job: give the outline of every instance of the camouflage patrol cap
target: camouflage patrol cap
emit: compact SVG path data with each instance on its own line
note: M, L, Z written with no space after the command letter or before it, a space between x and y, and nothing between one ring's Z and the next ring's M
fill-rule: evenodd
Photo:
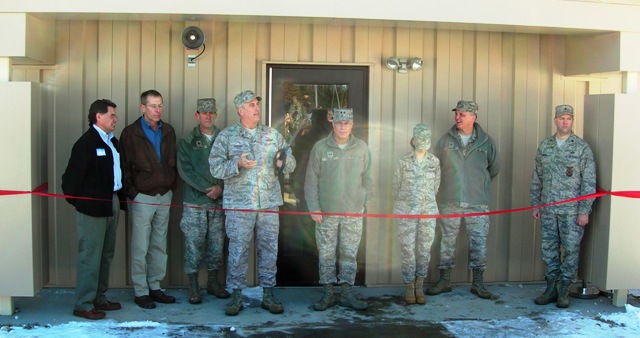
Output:
M425 124L420 123L415 126L413 130L413 138L411 139L411 143L415 149L424 149L428 150L430 147L431 131L429 127Z
M570 105L560 105L555 107L555 117L558 117L563 115L567 115L574 116L574 110L572 106Z
M415 126L413 130L413 136L414 138L425 139L430 139L431 137L431 131L429 127L425 124L420 123Z
M204 98L202 99L198 99L197 102L197 111L201 113L206 112L217 112L215 99L211 98Z
M256 100L261 101L261 97L256 95L253 91L249 90L246 90L242 92L238 94L237 94L234 100L234 105L235 103L236 108L241 108L242 104L247 103L253 100L254 99L258 99Z
M456 107L453 108L452 111L456 111L456 110L468 112L475 114L477 114L478 106L476 102L472 101L470 101L460 100L459 102L458 100Z
M353 122L353 109L351 108L334 108L333 111L333 117L332 121L334 122L343 121Z

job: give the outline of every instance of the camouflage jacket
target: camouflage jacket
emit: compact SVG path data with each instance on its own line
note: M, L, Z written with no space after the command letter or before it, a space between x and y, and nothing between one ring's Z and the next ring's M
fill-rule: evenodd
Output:
M337 212L345 212L358 213L365 209L367 201L371 199L373 186L371 157L369 148L365 142L351 135L345 149L340 149L335 141L333 131L328 136L318 141L313 147L309 158L304 187L307 204L310 211Z
M596 189L596 170L593 154L588 144L579 137L572 133L561 147L557 146L555 134L549 138L542 140L537 152L530 190L530 197L532 206L570 199L594 193ZM576 202L567 203L546 207L546 211L559 214L589 214L594 200L589 199Z
M261 124L257 126L255 136L248 132L241 124L237 123L222 130L214 142L209 157L209 163L212 176L224 180L223 207L227 209L244 209L259 210L281 206L283 202L280 184L275 172L275 154L282 149L287 148L287 156L283 172L290 173L295 169L296 163L295 159L292 155L291 150L281 134L277 130ZM257 166L247 169L238 167L238 160L243 153L249 153L248 159L257 160Z
M222 186L222 181L213 177L209 169L209 154L216 136L220 133L220 129L214 126L213 140L209 142L206 136L204 136L197 125L193 130L182 138L178 146L177 157L177 164L178 172L184 183L184 203L198 205L208 207L218 207L221 205L222 197L212 201L206 194L206 189L214 185Z
M440 160L442 173L442 182L438 197L440 203L468 203L474 205L489 205L492 179L500 172L500 162L496 146L493 140L478 124L474 122L474 131L466 147L462 143L455 125L439 140L434 149L434 154Z
M401 157L395 167L393 183L393 195L395 202L394 212L400 214L433 214L437 213L436 195L438 191L440 183L440 163L437 157L429 153L426 154L424 160L417 162L413 151Z

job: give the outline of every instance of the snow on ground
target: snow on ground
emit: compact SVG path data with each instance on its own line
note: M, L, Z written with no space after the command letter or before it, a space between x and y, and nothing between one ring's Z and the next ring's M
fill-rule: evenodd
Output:
M635 337L640 336L640 308L626 304L624 313L619 313L604 315L586 316L566 311L558 312L552 315L543 315L539 318L520 318L511 320L469 321L447 321L442 323L455 337L556 337L561 335L568 337ZM237 332L235 327L212 325L200 326L172 325L149 321L125 322L120 323L111 320L92 322L74 322L53 326L0 326L0 337L86 337L90 338L113 337L137 337L182 336L187 337L224 336L235 332L242 336L242 332Z
M466 322L460 321L441 323L452 333L458 337L555 337L559 336L570 337L640 337L640 309L627 304L624 313L620 313L591 317L582 316L578 314L565 311L556 313L552 315L542 315L539 321L531 318L520 318L512 320L490 321L483 322L475 321Z
M446 320L436 323L447 330L432 335L463 337L555 337L559 336L574 337L640 337L640 307L626 304L623 312L609 313L598 313L583 310L542 312L513 319L492 319L486 320L470 319ZM298 326L297 334L312 336L331 337L340 336L343 331L337 323L318 323L318 325L289 325L285 327L271 326L268 335L262 335L248 327L235 327L228 324L222 325L185 325L165 323L163 319L149 321L126 321L120 322L113 320L87 321L71 321L67 323L54 325L46 324L0 324L0 337L86 337L90 338L121 337L243 337L255 334L262 336L280 337L291 336L291 328ZM363 327L358 330L358 324L350 323L349 334L352 338L365 337L357 331L368 332L367 338L376 337ZM261 299L262 288L256 287L245 289L244 296L253 299ZM406 332L397 332L399 337L415 334L415 328L406 323ZM337 335L325 334L329 331L319 332L320 328L337 327ZM630 290L630 295L637 298L640 294L640 290Z

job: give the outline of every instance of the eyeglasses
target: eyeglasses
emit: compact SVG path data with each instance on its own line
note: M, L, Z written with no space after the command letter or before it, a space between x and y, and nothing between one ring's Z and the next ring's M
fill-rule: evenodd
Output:
M152 109L161 109L163 108L163 104L158 105L154 104L147 104L146 106Z

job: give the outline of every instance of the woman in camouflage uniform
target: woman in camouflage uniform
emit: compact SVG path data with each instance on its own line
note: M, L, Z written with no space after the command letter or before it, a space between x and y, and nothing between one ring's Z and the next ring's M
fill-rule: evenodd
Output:
M418 124L414 127L411 145L414 150L404 155L397 163L394 174L393 193L395 202L394 213L401 214L432 215L438 213L436 198L440 182L440 163L437 157L427 152L430 147L431 130L426 124ZM426 304L426 299L423 290L423 282L426 277L430 258L430 250L435 236L436 218L398 218L398 235L401 246L402 279L406 286L405 299L407 304Z

